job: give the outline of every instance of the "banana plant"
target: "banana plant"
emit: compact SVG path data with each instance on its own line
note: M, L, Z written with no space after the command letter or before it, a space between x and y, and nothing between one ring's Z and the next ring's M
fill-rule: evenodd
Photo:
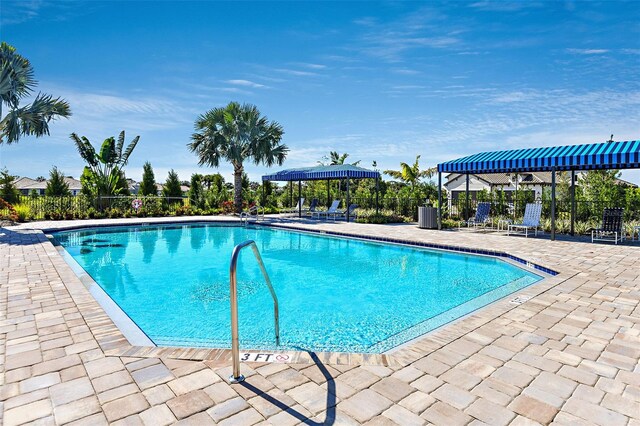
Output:
M117 141L114 137L110 137L104 140L98 153L86 136L81 137L74 133L70 135L80 155L85 161L87 165L83 174L86 177L85 182L93 187L91 192L98 197L118 195L123 189L119 184L123 171L124 166L128 163L129 158L138 143L140 136L136 136L127 146L123 151L125 139L125 131L123 130L119 135Z

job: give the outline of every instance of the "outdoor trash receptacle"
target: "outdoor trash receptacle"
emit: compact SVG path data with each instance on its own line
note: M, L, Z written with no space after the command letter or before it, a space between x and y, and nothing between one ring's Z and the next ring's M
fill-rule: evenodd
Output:
M437 209L432 207L422 206L418 208L418 227L424 229L437 229Z

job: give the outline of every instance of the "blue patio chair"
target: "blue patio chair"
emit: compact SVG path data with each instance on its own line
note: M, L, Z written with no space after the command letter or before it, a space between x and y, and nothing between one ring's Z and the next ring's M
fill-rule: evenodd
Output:
M538 203L528 203L525 208L524 217L522 223L518 224L508 224L507 235L511 235L513 233L524 233L525 237L528 237L528 233L530 229L534 229L534 233L537 237L537 232L540 225L541 216L542 208L542 204Z
M459 229L461 228L463 224L468 227L472 227L475 229L480 226L482 227L486 227L486 225L491 223L490 214L491 202L480 202L477 206L476 213L474 217L468 220L461 223Z
M303 209L303 213L307 215L312 215L316 210L318 206L319 202L320 201L316 198L313 198L311 202L309 207Z

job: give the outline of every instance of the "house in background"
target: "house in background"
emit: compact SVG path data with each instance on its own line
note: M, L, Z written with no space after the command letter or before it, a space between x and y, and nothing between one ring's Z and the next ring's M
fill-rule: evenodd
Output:
M551 186L551 172L530 172L532 173L511 174L499 173L470 175L469 184L469 193L472 200L477 199L477 194L482 191L490 192L498 190L504 191L507 201L513 200L513 195L516 190L516 178L517 180L517 190L532 193L535 199L541 199L544 186ZM446 181L443 186L449 195L449 200L455 201L465 196L466 186L466 174L461 174L451 173L446 176Z
M471 200L476 200L479 192L483 191L490 192L500 190L504 191L505 197L507 202L511 202L514 198L514 194L516 190L516 179L517 181L517 190L520 194L523 191L532 194L535 200L539 200L542 198L543 188L551 186L551 172L528 172L530 173L507 174L503 173L481 174L469 174L469 195ZM451 173L445 176L446 181L443 186L449 195L448 199L449 209L457 200L465 197L466 185L466 174ZM638 187L634 184L620 179L616 179L618 184L627 186ZM582 172L576 172L576 184L578 184Z
M34 190L39 195L44 196L48 180L36 180L26 177L19 177L14 183L16 187L22 195L30 195ZM81 193L82 186L80 181L69 176L64 178L65 182L69 185L69 190L74 197Z

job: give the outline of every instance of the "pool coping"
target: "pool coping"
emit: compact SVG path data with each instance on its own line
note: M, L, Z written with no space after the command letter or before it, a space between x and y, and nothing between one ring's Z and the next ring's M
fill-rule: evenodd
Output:
M400 345L383 354L348 353L334 352L309 352L268 350L263 353L286 355L286 362L292 364L312 364L319 360L328 365L354 365L405 366L423 356L425 351L434 351L515 308L521 304L512 302L513 297L528 300L549 290L575 275L577 271L558 271L545 268L554 273L531 285L491 302L437 328ZM232 359L230 349L150 346L144 345L132 345L110 315L91 291L86 281L81 278L49 239L45 238L45 242L52 245L61 262L60 267L69 269L63 275L71 278L69 271L75 279L64 280L69 291L99 344L106 355L147 358L159 357L186 360L201 360L212 366L228 366ZM264 226L367 240L454 251L497 257L506 257L530 267L532 263L507 253L494 250L484 250L399 239L377 237L364 234L356 234L333 231L320 231L299 226L299 223L258 223ZM200 223L219 223L236 224L241 222L237 219L199 218L195 220L151 221L136 220L114 223L76 224L70 226L48 227L37 230L45 234L56 232L88 228L145 225L182 225ZM255 350L247 350L242 353L262 353ZM262 364L262 362L247 362L251 364ZM93 303L88 303L87 293Z

